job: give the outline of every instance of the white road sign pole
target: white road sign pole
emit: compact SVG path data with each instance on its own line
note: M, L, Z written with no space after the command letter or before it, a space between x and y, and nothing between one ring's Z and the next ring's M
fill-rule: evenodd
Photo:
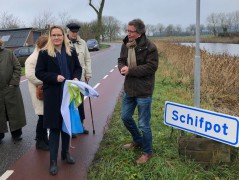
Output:
M199 47L200 43L200 0L196 0L197 4L196 2L196 43L195 50L196 52L194 62L194 106L199 108L200 106L200 45Z

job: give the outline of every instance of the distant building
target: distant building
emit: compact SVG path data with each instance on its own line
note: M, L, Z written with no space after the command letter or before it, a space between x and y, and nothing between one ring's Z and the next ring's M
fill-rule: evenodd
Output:
M42 34L41 31L39 31L33 28L15 28L13 29L0 29L0 39L2 39L5 43L5 47L13 50L19 47L29 46L33 46L38 38Z

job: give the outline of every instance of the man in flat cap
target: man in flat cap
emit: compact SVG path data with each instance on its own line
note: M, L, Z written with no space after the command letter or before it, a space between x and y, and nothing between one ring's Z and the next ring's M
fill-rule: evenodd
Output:
M75 32L76 34L76 36L80 28L80 25L76 23L70 23L68 24L67 25L67 29L68 27L71 32ZM74 38L72 39L77 39L75 37L76 37L75 35Z
M91 59L90 54L86 43L83 39L82 40L78 34L79 28L80 30L80 25L76 23L69 23L70 24L67 24L68 32L67 36L69 40L70 46L76 49L76 53L77 51L79 61L82 68L82 72L81 81L88 83L91 77L92 77L91 64ZM83 102L78 108L82 124L85 118L84 107L84 97L81 93L82 100ZM89 131L84 128L83 134L89 134ZM74 134L72 137L76 137Z

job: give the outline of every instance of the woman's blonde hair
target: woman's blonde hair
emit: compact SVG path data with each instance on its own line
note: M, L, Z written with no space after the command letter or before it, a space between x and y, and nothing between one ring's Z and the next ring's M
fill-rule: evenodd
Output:
M48 51L48 54L53 57L56 57L55 48L53 43L52 42L51 37L51 33L53 29L60 29L62 31L63 37L63 44L65 45L66 53L67 54L70 56L71 56L71 52L68 40L67 41L67 37L66 34L64 30L61 26L55 25L53 26L51 26L49 30L48 39L48 41L46 45L43 49Z

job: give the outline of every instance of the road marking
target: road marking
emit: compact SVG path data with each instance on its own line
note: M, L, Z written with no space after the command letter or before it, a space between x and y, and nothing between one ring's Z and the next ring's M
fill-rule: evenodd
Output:
M103 79L105 79L109 76L107 74L106 77L105 75Z
M115 70L113 69L109 72L113 72Z
M7 180L7 178L9 178L14 171L12 170L7 170L0 178L0 180Z
M114 66L117 67L118 67L118 65Z
M93 88L94 89L96 89L100 84L101 83L97 83Z

